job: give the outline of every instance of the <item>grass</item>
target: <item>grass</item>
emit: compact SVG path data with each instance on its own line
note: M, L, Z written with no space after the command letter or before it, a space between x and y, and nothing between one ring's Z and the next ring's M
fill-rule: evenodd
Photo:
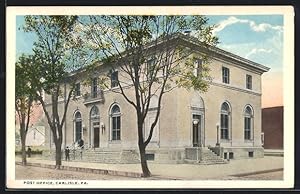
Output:
M45 150L45 147L43 146L30 146L31 150L31 154L42 154L43 150ZM16 146L15 149L15 154L17 155L22 154L21 147L22 146ZM26 152L28 147L29 146L26 146Z

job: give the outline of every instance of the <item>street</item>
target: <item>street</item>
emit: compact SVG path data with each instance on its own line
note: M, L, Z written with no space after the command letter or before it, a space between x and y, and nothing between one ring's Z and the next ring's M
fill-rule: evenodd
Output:
M275 171L277 172L273 172L258 174L252 175L241 177L242 179L253 180L283 180L283 171Z
M60 180L64 179L81 180L137 180L142 178L137 178L121 176L116 176L99 174L79 172L70 171L62 170L57 170L39 167L27 166L16 165L16 179L18 180L51 179ZM220 180L283 180L283 171L276 171L274 172L262 173L244 176L227 176L218 179ZM155 179L161 179L156 177L152 177Z
M220 180L283 180L283 171L274 171L276 172L260 173L251 175L243 176L230 176L224 177Z
M45 168L38 167L28 166L15 165L16 169L16 180L24 180L45 179L51 179L60 180L64 179L81 180L113 180L111 179L118 180L127 180L136 179L131 177L115 176L99 174L90 173L78 172L62 170L57 170Z

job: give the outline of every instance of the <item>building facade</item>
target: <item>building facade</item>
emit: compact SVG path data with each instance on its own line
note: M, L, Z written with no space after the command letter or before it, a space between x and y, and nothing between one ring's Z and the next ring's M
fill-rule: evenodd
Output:
M32 111L30 115L29 126L28 131L26 137L26 146L41 147L45 146L45 128L46 124L43 110L42 105L38 104L34 104L32 107ZM20 131L20 127L19 120L18 116L16 115L16 141L16 145L19 146L21 145Z
M191 160L201 161L206 153L211 152L223 159L233 159L255 157L263 157L263 150L261 138L261 75L270 69L269 68L214 47L211 51L213 55L210 65L210 75L213 79L207 92L203 93L182 88L177 88L165 94L162 100L161 113L150 143L147 148L147 155L149 159L159 162L175 162L180 163ZM90 160L109 162L104 160L115 154L118 162L137 162L139 158L138 153L138 138L135 109L120 95L109 90L100 90L97 81L97 77L91 77L92 81L88 86L84 85L82 80L76 84L75 93L75 100L70 101L63 133L63 147L72 145L80 139L84 140L85 147L84 156ZM144 124L144 133L148 136L150 126L154 119L157 108L157 96L152 96L150 105L150 109ZM197 47L197 43L183 37L179 37L184 44L193 47L198 54L202 52L200 47ZM46 148L54 150L50 129L46 128ZM64 103L63 97L60 102L62 112ZM118 75L112 75L112 80L118 79ZM104 67L99 72L109 72ZM68 91L68 85L65 85L65 90ZM83 80L84 76L80 76Z
M266 149L270 149L283 150L283 115L284 110L283 106L278 106L280 107L273 107L263 108L262 111L262 131L264 135L264 143L263 147Z

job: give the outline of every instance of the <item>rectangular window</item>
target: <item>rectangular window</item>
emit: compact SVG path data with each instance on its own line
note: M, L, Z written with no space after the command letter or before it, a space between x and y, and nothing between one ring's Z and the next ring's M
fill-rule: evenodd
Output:
M252 151L250 152L248 152L248 156L252 158L254 156L254 152Z
M151 154L146 153L146 160L150 160L154 161L155 156L152 152Z
M111 88L117 87L118 85L118 81L119 83L118 78L118 71L115 71L111 73Z
M120 140L120 131L121 133L120 129L121 125L120 116L114 116L116 117L112 117L112 140Z
M80 96L81 95L80 90L80 83L76 83L75 88L75 96Z
M244 120L244 124L245 128L244 132L245 134L244 133L245 140L250 140L251 138L251 118L247 117L245 117Z
M97 87L98 83L97 78L93 78L92 80L92 84L91 89L92 98L96 98L97 96L97 89L98 85Z
M252 76L250 75L246 75L246 88L248 89L252 89Z
M194 70L194 75L198 77L201 76L202 72L202 60L200 59L196 59L196 60L194 64L195 69Z
M229 137L228 129L229 125L228 120L229 119L228 115L224 114L221 114L221 139L228 139Z
M230 82L230 78L229 80L230 76L230 72L228 68L224 67L222 67L222 79L223 83L229 84Z
M224 155L224 159L227 159L227 152L225 152Z

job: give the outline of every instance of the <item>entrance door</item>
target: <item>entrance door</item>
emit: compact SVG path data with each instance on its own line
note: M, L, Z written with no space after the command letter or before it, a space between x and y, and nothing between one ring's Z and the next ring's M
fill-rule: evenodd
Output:
M201 143L201 115L193 115L193 125L192 123L193 127L193 147L200 147Z
M94 148L99 148L99 139L100 141L99 134L99 127L94 127Z

